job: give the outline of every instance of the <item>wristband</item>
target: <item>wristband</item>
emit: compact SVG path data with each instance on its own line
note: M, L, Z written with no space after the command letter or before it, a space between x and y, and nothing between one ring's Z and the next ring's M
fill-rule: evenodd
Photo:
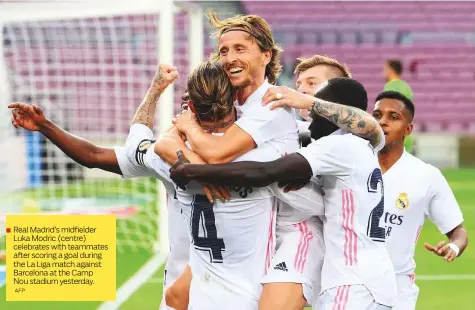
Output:
M458 246L452 243L449 243L448 246L456 253L456 257L458 257L460 250Z

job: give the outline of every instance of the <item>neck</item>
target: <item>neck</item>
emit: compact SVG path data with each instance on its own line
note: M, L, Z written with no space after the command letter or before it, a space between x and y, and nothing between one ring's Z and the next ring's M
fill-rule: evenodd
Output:
M404 151L404 146L403 144L400 144L396 145L385 147L378 153L378 157L380 166L382 170L382 173L384 173L392 167L401 157Z
M401 78L398 76L391 76L389 79L389 81L397 80Z
M261 78L254 78L250 85L242 88L239 88L237 95L237 99L239 104L240 105L244 104L247 99L263 84L265 80L265 78L263 75Z

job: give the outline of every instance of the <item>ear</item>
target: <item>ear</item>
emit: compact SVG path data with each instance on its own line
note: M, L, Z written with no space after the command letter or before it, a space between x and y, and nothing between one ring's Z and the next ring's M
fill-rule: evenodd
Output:
M411 123L409 123L406 128L404 136L406 137L410 135L412 133L413 129L413 124Z
M265 66L270 63L272 56L272 51L265 51L262 53L263 57L263 62Z

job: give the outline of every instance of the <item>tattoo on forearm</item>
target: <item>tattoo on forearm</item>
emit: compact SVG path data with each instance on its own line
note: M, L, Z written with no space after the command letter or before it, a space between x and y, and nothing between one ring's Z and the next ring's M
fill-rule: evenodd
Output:
M317 114L327 119L345 131L350 132L354 134L370 141L373 146L377 146L382 138L377 121L373 117L363 110L357 108L325 101L319 99L314 102L313 111Z
M163 72L159 70L159 73L154 79L151 86L148 91L144 100L138 108L134 117L133 124L143 124L149 127L149 128L153 128L154 121L157 102L163 90L160 90L160 86L165 82Z

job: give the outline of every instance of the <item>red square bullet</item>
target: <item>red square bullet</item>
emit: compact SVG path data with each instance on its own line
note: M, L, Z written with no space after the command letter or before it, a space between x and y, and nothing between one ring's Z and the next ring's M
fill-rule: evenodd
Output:
M11 232L11 228L6 228L6 233L10 233Z

